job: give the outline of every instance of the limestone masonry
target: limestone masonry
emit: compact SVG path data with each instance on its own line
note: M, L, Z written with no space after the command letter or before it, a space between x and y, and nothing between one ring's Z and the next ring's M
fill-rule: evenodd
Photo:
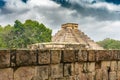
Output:
M0 80L120 80L120 50L1 50L0 53Z
M63 24L60 31L52 38L52 42L48 43L38 43L31 45L29 45L27 50L0 50L0 80L120 80L120 50L105 50L88 37L84 33L79 30L78 29L78 24L72 23L66 23L68 24Z
M61 28L62 29L58 31L55 35L54 37L53 35L52 42L58 42L56 43L60 42L69 43L70 44L71 43L75 43L84 44L86 49L91 49L100 50L104 48L101 47L96 43L92 40L86 35L81 31L78 29L78 24L74 23L65 23L67 24L63 24Z
M52 38L52 42L46 43L39 43L33 44L28 46L29 49L46 49L44 48L49 49L80 49L78 48L85 49L89 49L98 50L102 50L104 49L92 40L86 35L78 29L78 24L74 23L65 23L67 24L62 24L61 28L62 29L58 31Z

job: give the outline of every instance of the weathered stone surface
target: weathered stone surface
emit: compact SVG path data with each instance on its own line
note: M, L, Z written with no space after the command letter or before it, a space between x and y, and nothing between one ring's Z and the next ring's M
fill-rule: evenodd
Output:
M37 66L35 70L36 74L35 73L36 78L41 79L39 80L44 80L48 79L49 74L50 70L50 66Z
M120 80L120 71L117 71L117 80Z
M82 73L83 69L83 63L77 63L79 62L75 63L75 75L78 75Z
M94 80L95 78L95 72L90 72L92 73L88 73L87 76L88 79L86 80Z
M95 62L88 62L87 65L87 71L90 72L94 72L95 70Z
M90 72L94 72L95 70L95 63L93 62L87 62L83 64L83 72L87 73Z
M55 65L51 65L51 70L50 68L51 72L50 70L51 74L50 72L52 78L59 78L63 77L63 64L53 64Z
M83 71L84 73L88 73L87 62L83 63Z
M95 80L102 80L102 70L101 69L97 69L95 75Z
M63 53L63 62L75 62L76 58L75 55L76 55L74 51L75 50L64 50Z
M68 76L68 78L67 76L65 80L80 80L78 79L77 79L73 76Z
M64 64L64 76L73 76L75 74L74 65L75 64Z
M42 80L44 79L40 79L42 78L38 76L34 76L34 78L33 76L31 80Z
M11 67L15 67L16 65L16 49L14 50L15 49L11 50L10 51L10 65Z
M79 80L83 79L81 80L87 80L88 79L87 74L83 73L80 74L80 79Z
M3 68L11 66L10 65L10 51L8 50L1 50L0 53L0 68Z
M106 69L110 68L110 63L112 62L108 61L102 61L101 63L101 67L102 69Z
M116 72L110 72L109 75L109 80L117 80L117 77Z
M92 40L86 35L82 32L79 30L78 29L78 25L76 24L70 23L66 23L68 24L64 24L63 23L62 28L60 31L59 30L57 34L54 34L56 35L52 37L52 42L61 42L59 43L63 42L66 43L64 42L69 43L79 43L86 46L82 47L84 48L87 49L85 48L89 49L93 49L97 50L95 49L100 50L104 48L101 47ZM76 49L77 45L76 47L74 47L71 49ZM69 48L70 50L71 48L71 47Z
M108 70L106 69L102 69L102 80L108 80Z
M101 69L101 61L97 62L95 62L95 69Z
M120 71L120 61L118 61L118 65L117 68L118 66L118 71Z
M110 68L111 71L117 71L117 67L118 69L117 65L118 67L117 62L118 61L111 61Z
M117 57L119 61L120 59L120 50L117 50Z
M35 67L21 67L17 69L14 73L14 80L32 80L34 78L35 74Z
M16 53L16 65L19 66L32 65L36 64L36 58L37 60L36 55L36 51L34 50L17 50Z
M105 50L99 50L97 51L96 52L96 61L107 61L112 60L111 51Z
M96 54L94 50L89 50L88 53L88 61L95 61L95 56Z
M56 80L66 80L66 78L55 78L57 79L53 79ZM53 80L52 78L51 80Z
M53 64L60 63L61 59L61 50L51 50L51 63Z
M41 64L50 64L50 51L48 50L39 50L38 53L38 63Z
M86 50L79 50L78 55L78 62L85 61L87 61L88 53L88 51Z
M13 77L13 69L11 68L7 68L5 69L0 69L0 80L14 80Z
M111 50L111 54L112 60L119 60L118 57L119 53L118 50Z

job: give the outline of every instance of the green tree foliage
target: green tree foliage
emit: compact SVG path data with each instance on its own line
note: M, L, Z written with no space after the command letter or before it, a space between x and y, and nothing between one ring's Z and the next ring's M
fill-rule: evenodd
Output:
M43 24L42 23L40 24L39 22L30 20L26 20L25 23L22 23L18 20L16 20L14 26L8 25L4 27L0 26L0 48L26 48L27 46L27 45L35 43L46 42L50 42L51 40L51 36L52 38L51 33L52 35L52 30L48 28Z
M120 41L119 40L109 39L111 38L107 38L102 41L97 42L97 43L106 49L120 49Z

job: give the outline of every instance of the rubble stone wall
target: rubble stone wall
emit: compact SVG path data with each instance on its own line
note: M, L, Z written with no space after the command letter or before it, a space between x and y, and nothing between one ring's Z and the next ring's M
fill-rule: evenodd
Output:
M120 50L0 50L0 80L120 80Z

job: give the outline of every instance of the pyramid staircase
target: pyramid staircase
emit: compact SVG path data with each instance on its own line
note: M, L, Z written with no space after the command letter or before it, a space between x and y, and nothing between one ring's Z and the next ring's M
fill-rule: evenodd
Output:
M84 44L85 45L87 49L97 49L97 50L101 49L99 50L104 49L92 40L86 35L82 32L83 31L78 30L78 24L72 23L66 23L68 24L63 24L62 27L62 29L58 31L55 35L55 36L52 37L52 42L58 42L71 43L75 43Z

